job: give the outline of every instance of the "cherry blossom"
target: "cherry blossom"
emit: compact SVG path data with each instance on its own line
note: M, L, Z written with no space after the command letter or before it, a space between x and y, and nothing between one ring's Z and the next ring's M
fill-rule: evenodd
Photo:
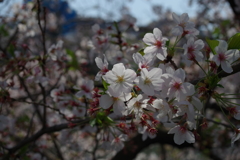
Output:
M172 75L166 74L163 77L164 81L163 86L164 84L163 91L161 92L167 93L167 95L170 99L175 98L179 101L183 100L188 96L190 96L194 94L195 90L193 85L187 82L184 82L185 78L185 74L184 70L180 68L181 69L176 70Z
M166 116L169 116L169 118L172 118L172 113L168 104L165 99L161 99L157 98L159 99L154 100L152 105L156 110L157 108L157 115L156 117L161 120L167 119L166 118Z
M99 81L103 75L105 75L108 71L108 63L105 55L102 56L104 56L104 60L102 62L102 59L98 57L95 58L95 61L97 66L100 70L95 77L95 81Z
M148 137L152 139L153 139L157 136L156 132L157 134L157 129L146 126L142 126L144 127L139 127L138 133L139 132L141 135L142 133L142 140L145 141Z
M51 91L50 95L53 99L54 102L56 102L60 99L58 98L64 95L63 94L65 93L65 90L64 85L60 85L59 88L56 88Z
M131 99L127 104L127 109L124 113L124 115L128 115L129 114L134 113L137 119L141 118L143 113L144 113L143 109L146 108L147 108L147 104L148 100L146 95L143 95L139 94L138 96Z
M231 64L235 61L240 57L239 55L239 51L237 50L226 50L228 49L228 45L226 41L221 40L220 39L219 44L215 49L216 53L217 53L212 59L217 65L218 66L222 65L221 66L222 70L226 72L227 73L231 73L233 70L231 66Z
M240 106L234 106L232 107L228 107L226 108L229 112L235 119L240 120Z
M176 126L173 128L169 130L168 134L174 134L174 142L179 145L180 145L186 141L189 143L195 143L195 137L193 133L191 132L184 126L176 125L178 126Z
M163 80L161 79L162 71L160 68L153 68L153 69L149 71L145 68L144 67L141 71L141 76L137 77L135 81L139 88L146 94L152 96L154 95L154 90L159 91L161 90L161 88Z
M99 106L103 108L103 109L107 109L112 106L113 106L113 112L117 115L122 115L125 110L125 104L124 102L129 100L132 97L130 93L123 93L118 97L112 97L108 95L109 94L103 95L101 96Z
M177 25L178 26L176 26L171 30L173 31L171 31L174 36L186 36L187 38L193 36L195 36L199 34L199 31L194 28L194 23L193 23L189 21L189 17L187 13L183 13L181 16L179 16L174 13L172 13L173 20L174 20Z
M139 69L146 68L148 70L150 70L151 69L155 59L153 55L151 54L146 54L143 56L139 53L138 52L133 54L133 59L136 64L138 64Z
M130 93L131 90L133 86L133 81L134 81L136 77L136 73L133 70L129 69L125 69L125 67L122 62L114 65L112 70L108 71L103 77L103 78L106 82L110 84L110 86L108 86L108 89L109 93L115 97L117 97L121 95L123 93Z
M162 37L162 33L160 29L156 28L154 28L153 33L154 34L150 33L145 34L144 38L143 39L144 43L145 43L150 46L148 46L144 49L144 53L146 54L150 54L155 55L161 60L164 60L166 58L167 54L166 41L168 41L168 39L164 37Z
M200 40L195 41L194 38L195 37L190 37L187 42L187 44L184 44L183 48L184 50L183 60L186 65L189 66L195 61L199 62L203 60L203 55L201 51L199 50L203 49L204 45L203 41L199 39Z
M123 134L122 134L120 135L119 136L114 138L111 143L111 147L114 147L112 149L116 150L117 152L121 150L122 148L123 150L124 144L123 142L127 140L127 136Z
M63 41L61 40L59 40L56 45L54 44L48 49L48 53L52 60L54 61L59 60L63 60L64 53L63 53L61 49L62 49L63 43Z
M231 140L231 145L233 146L235 142L235 141L239 140L240 136L240 127L238 130L237 128Z
M86 96L84 97L91 99L92 99L92 91L94 87L94 83L93 81L88 79L85 79L81 82L80 87L75 86L74 88L79 90L81 91L78 91L75 95L78 97Z

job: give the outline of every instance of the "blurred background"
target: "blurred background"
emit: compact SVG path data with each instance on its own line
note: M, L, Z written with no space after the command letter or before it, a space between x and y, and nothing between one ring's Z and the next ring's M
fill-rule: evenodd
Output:
M238 0L187 0L183 1L177 0L124 0L120 1L116 0L90 0L86 1L80 0L43 0L44 6L48 8L48 11L57 14L57 16L62 16L63 22L61 32L65 33L72 31L80 25L90 26L95 23L109 23L116 21L126 20L137 25L139 27L147 27L151 28L164 26L167 21L171 20L171 13L174 12L177 14L188 13L190 18L195 21L197 28L203 31L214 31L214 28L217 22L224 21L224 25L231 25L228 21L235 22L239 20L240 5ZM0 7L0 12L1 16L12 16L13 10L11 6L16 3L21 4L25 4L34 0L1 0Z
M81 75L86 75L94 77L98 71L97 66L93 67L94 58L104 53L108 55L108 60L112 65L117 62L123 59L121 55L115 52L116 48L109 47L108 41L113 45L116 39L111 39L107 35L113 35L113 26L117 23L124 39L119 46L121 51L125 54L131 58L133 53L137 52L143 45L142 39L145 33L150 32L156 27L161 29L164 36L171 38L170 30L175 25L172 18L172 11L179 15L187 12L192 22L194 22L195 26L200 32L199 38L221 39L228 40L231 36L240 31L239 25L240 23L240 0L141 0L42 0L42 4L46 9L46 46L49 47L60 39L64 41L64 47L73 51L76 55L72 56L71 67L80 68ZM3 34L4 30L8 30L10 35L14 35L14 31L18 32L18 44L22 45L27 44L33 53L39 54L36 47L39 42L33 38L40 39L40 34L36 19L36 14L28 15L37 10L36 1L32 0L0 0L0 23L4 24L7 20L6 28L0 28ZM218 133L223 139L218 139L214 137L216 135L210 135L212 131L210 129L205 136L203 146L198 146L202 152L192 149L183 149L179 150L177 146L152 144L145 148L145 150L137 155L138 160L150 159L154 160L160 157L163 159L218 159L218 157L224 157L224 159L236 159L240 153L236 146L235 151L224 147L229 145L230 136L225 133ZM4 37L1 37L1 47L4 48ZM198 74L192 67L191 70L192 74ZM215 138L214 142L210 141ZM233 77L232 81L236 80Z

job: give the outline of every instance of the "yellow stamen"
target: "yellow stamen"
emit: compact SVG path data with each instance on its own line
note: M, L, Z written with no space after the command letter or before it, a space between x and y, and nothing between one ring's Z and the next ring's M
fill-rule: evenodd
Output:
M145 83L146 85L151 83L151 80L148 78L147 77L144 81L144 85Z
M134 105L134 107L139 109L140 107L141 109L141 102L137 101L136 101Z
M117 76L118 79L116 81L117 83L121 83L125 81L124 78L124 76Z

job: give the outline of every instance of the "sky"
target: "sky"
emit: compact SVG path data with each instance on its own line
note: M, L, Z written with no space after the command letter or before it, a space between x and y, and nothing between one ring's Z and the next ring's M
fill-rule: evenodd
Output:
M189 0L65 0L68 1L71 8L75 10L80 16L87 17L91 16L93 17L97 17L104 18L110 21L116 21L120 19L120 9L124 7L122 6L127 6L127 10L128 9L130 14L137 19L137 25L142 26L146 25L153 21L158 19L158 16L153 12L152 7L152 6L157 5L162 5L164 12L168 9L180 15L183 13L188 13L190 18L192 18L196 16L196 11L199 6L197 6L195 2L193 5L189 6ZM0 15L4 15L8 7L3 7L6 2L8 1L21 3L24 1L22 0L4 0L4 2L0 3Z
M140 25L146 25L150 23L152 21L157 19L158 17L153 13L152 8L153 5L161 5L163 6L163 10L170 9L175 12L179 14L181 14L187 12L191 18L191 16L195 16L196 5L189 7L188 2L190 0L68 0L69 4L79 15L87 17L88 16L98 17L105 18L107 17L110 20L118 20L120 17L119 11L122 6L125 5L129 10L130 14L134 16L137 20L137 24ZM4 4L6 4L6 1L11 1L15 3L21 3L24 1L22 0L4 0L4 2L0 3L0 9L3 9L0 12L1 15L6 13L8 7L3 7ZM109 16L109 14L110 13L113 15ZM99 7L96 6L101 6Z
M163 6L163 10L170 9L178 14L181 14L186 12L188 13L190 17L194 17L197 6L195 4L190 7L188 4L189 0L88 0L83 2L82 0L70 0L70 6L74 9L81 15L90 15L98 17L106 17L108 12L114 12L112 13L116 16L112 16L112 20L118 19L120 14L119 14L115 12L119 12L119 9L125 4L128 8L132 16L133 15L136 19L137 17L137 24L140 25L146 25L150 23L152 21L157 19L158 18L154 13L152 10L152 6L157 5L161 5ZM98 8L96 7L97 5L102 7Z

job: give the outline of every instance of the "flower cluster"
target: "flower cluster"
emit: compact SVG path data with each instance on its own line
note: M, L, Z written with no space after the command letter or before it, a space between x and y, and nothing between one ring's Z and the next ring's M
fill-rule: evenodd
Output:
M133 126L133 121L135 127L142 127L142 129L139 128L139 133L148 135L152 138L156 136L157 130L156 122L160 122L171 128L168 133L174 135L174 142L179 145L185 142L192 143L196 142L195 133L197 126L198 116L202 117L202 112L204 100L201 92L201 87L192 84L186 81L186 72L181 68L177 68L172 59L173 56L172 51L179 41L185 37L187 43L182 46L182 52L183 62L188 66L195 64L199 66L204 72L206 77L211 77L211 72L207 73L200 64L206 61L210 68L214 62L216 67L221 65L223 71L230 73L233 71L231 65L240 58L238 49L228 49L227 42L220 40L218 46L215 47L211 58L204 56L204 41L195 37L200 33L194 27L193 23L189 21L189 16L185 13L180 16L173 13L173 18L176 24L172 30L172 34L178 37L173 45L169 39L164 37L160 29L154 28L152 33L145 34L143 41L147 46L140 52L134 53L132 57L138 69L135 71L122 63L114 64L112 69L108 69L108 63L105 54L103 60L98 57L95 60L100 70L96 76L96 80L101 80L105 88L100 97L100 107L105 110L109 110L112 117L130 117L132 120L130 125ZM156 60L158 58L158 66Z
M154 28L152 33L147 33L143 36L142 44L135 44L129 39L136 36L124 33L136 31L136 27L131 19L124 24L114 22L112 26L107 26L103 28L96 24L91 28L94 33L93 37L89 42L89 37L84 37L87 33L76 32L76 37L81 37L81 41L68 42L68 36L63 35L52 42L49 38L51 33L55 36L61 22L56 23L59 16L41 7L41 1L37 0L36 3L29 3L23 7L15 6L14 18L7 18L1 21L7 23L0 25L1 42L0 47L0 139L1 143L0 150L0 158L7 159L46 159L47 151L53 153L61 159L78 159L82 157L89 159L99 159L98 154L105 154L107 160L123 148L125 142L137 134L141 134L143 139L159 137L162 131L169 134L177 145L185 143L199 143L198 147L204 144L198 139L205 131L215 137L214 132L220 130L216 125L231 128L228 133L232 138L232 146L240 137L240 130L237 126L238 122L232 119L240 120L240 111L239 98L236 98L236 94L228 94L226 83L239 94L238 88L230 83L236 82L238 78L233 78L228 81L222 78L234 73L240 59L239 50L240 32L233 36L227 41L206 39L206 41L198 38L199 32L191 21L186 13L179 16L173 13L172 17L174 25L169 35L159 28ZM212 113L206 104L207 102L216 103L217 113ZM76 51L65 47L73 43L80 45ZM193 71L193 78L189 78L191 74L189 70ZM115 150L115 152L108 152L108 150ZM138 146L133 146L133 151ZM218 117L217 122L213 118ZM96 67L93 63L95 59Z

